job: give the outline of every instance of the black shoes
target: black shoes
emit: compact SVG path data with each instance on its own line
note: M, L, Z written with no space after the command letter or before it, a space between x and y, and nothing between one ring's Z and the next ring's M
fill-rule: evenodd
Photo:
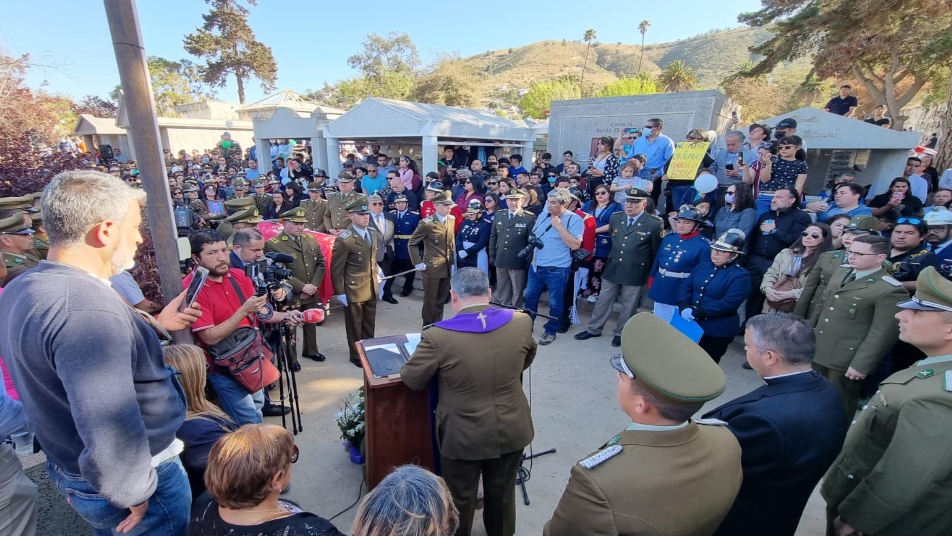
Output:
M291 364L290 363L289 370L293 372L300 372L302 368L299 362L295 362Z
M303 355L303 357L309 358L315 361L321 362L325 362L326 358L323 354L319 353L318 354L310 355Z
M391 295L387 295L382 298L382 300L391 304L398 304L399 302Z
M405 297L409 296L412 292L413 291L409 291L405 290L400 293L400 297Z
M270 404L270 403L263 406L262 411L263 416L281 416L285 415L290 412L290 408L284 405Z
M359 368L362 368L362 364L360 360L358 359L350 359L350 362L354 365Z
M614 347L620 347L621 345L621 337L616 335L617 336L614 336L610 344Z
M579 333L574 336L574 339L583 341L592 338L602 336L599 334L593 334L586 330Z

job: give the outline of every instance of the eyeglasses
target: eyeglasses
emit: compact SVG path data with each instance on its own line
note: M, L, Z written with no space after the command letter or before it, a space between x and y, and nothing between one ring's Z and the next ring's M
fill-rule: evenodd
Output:
M764 148L769 149L773 147L773 143L771 142L763 142L759 144L758 145L758 149L760 148Z
M487 182L487 185L491 186L500 184L497 182L499 181L491 181Z
M797 147L794 145L781 145L777 147L782 150L791 149Z
M598 190L600 191L595 192L595 195L608 195L608 192L603 190Z
M871 256L879 255L880 254L872 253L863 253L851 250L847 250L847 256L856 256L860 257Z
M384 204L381 202L373 202L369 204L372 206L381 206Z
M495 200L491 198L486 198L485 200L484 198L484 203L488 204L495 203Z
M822 235L818 233L809 233L805 231L804 231L800 233L802 237L807 237L809 236L815 239L819 239Z
M293 445L293 448L292 453L290 458L290 462L293 464L297 462L299 458L299 449L297 445Z
M900 218L897 222L897 224L903 224L920 225L923 223L921 219L915 218L907 218L903 217L905 218Z

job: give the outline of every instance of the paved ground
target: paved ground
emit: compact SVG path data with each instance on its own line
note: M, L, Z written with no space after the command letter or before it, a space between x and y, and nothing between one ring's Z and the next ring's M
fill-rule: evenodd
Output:
M531 504L527 506L519 501L517 535L538 535L556 507L573 464L627 426L627 418L617 407L615 399L616 375L607 361L617 350L610 346L612 319L602 337L582 342L571 337L583 327L575 326L549 346L541 347L525 384L529 391L536 434L531 450L538 452L555 447L558 452L534 460L527 486ZM333 419L341 397L362 386L361 371L348 362L342 314L338 310L319 329L319 347L328 358L326 363L302 362L304 370L298 374L304 430L295 440L301 450L301 460L295 465L288 497L321 516L330 517L345 509L358 498L358 487L363 476L362 467L351 464L339 441L339 434ZM420 331L421 293L417 292L395 305L378 303L377 335ZM737 339L721 363L728 378L728 388L725 394L707 406L712 407L750 391L762 384L753 372L740 369L744 359L741 339ZM47 524L41 534L80 534L71 523L75 522L56 495L47 498L40 515ZM823 502L815 492L801 522L798 535L823 534ZM355 508L343 513L333 522L347 534L355 512ZM584 303L581 316L587 323L591 306ZM485 534L480 522L476 523L475 535ZM541 335L541 323L537 321L536 336ZM280 418L268 418L270 422L280 423Z

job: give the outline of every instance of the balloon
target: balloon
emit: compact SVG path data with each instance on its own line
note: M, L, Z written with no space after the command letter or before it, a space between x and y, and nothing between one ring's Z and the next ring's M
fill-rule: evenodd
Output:
M224 140L223 142L222 140L221 146L225 149L230 149L232 142L228 140Z
M234 124L232 120L227 120L225 124L227 128L232 128Z
M706 173L697 178L694 183L694 188L700 193L705 194L716 190L718 186L718 180L715 175Z

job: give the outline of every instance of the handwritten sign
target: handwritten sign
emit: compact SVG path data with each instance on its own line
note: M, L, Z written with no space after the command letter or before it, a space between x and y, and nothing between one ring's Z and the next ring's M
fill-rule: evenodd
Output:
M667 174L669 180L694 180L697 174L697 171L708 151L709 143L705 142L678 142L676 146Z

